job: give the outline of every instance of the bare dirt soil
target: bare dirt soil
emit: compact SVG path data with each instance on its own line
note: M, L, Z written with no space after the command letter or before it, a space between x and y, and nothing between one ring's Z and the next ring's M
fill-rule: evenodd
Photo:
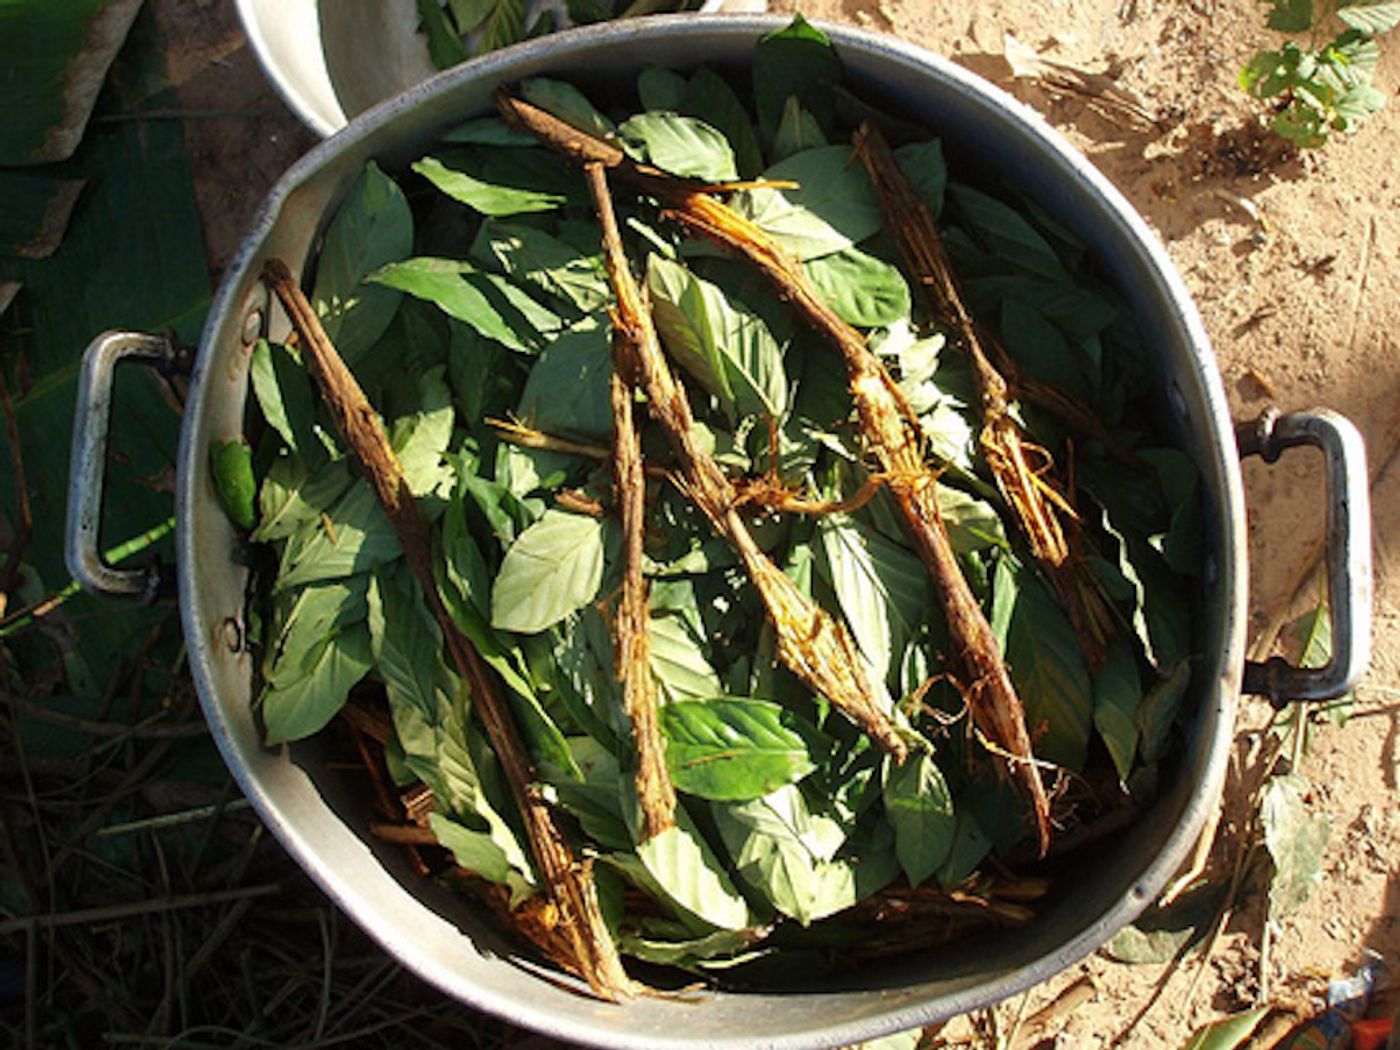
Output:
M1236 72L1254 50L1279 42L1263 25L1265 8L1251 0L940 0L809 0L799 6L809 18L848 22L903 38L954 59L1016 94L1046 117L1109 176L1161 236L1204 317L1238 421L1252 418L1269 405L1288 410L1327 405L1348 415L1368 438L1373 482L1376 573L1375 660L1346 726L1320 726L1300 769L1317 787L1309 803L1332 823L1321 880L1297 914L1265 934L1260 866L1248 864L1230 920L1206 958L1192 952L1178 965L1123 966L1099 954L996 1013L1002 1034L1088 974L1096 988L1090 1000L1023 1034L1016 1045L1177 1047L1197 1026L1221 1014L1267 1000L1312 1009L1327 977L1352 971L1374 949L1400 968L1400 585L1394 546L1400 515L1400 488L1390 462L1400 436L1400 140L1400 40L1390 41L1376 79L1391 104L1355 134L1300 157L1282 158L1246 129L1260 110L1235 85ZM198 114L185 122L213 276L218 277L276 175L315 141L273 97L245 46L230 4L207 0L156 0L184 106ZM1275 465L1246 464L1251 540L1251 629L1264 649L1283 618L1317 602L1311 576L1323 529L1320 457L1297 452ZM1209 879L1226 884L1236 866L1268 744L1269 705L1246 698ZM1110 78L1139 97L1156 127L1103 114L1097 107L1014 77L1004 57L1007 33L1046 58ZM961 1019L928 1036L936 1043L988 1038L990 1018ZM1159 999L1129 1031L1156 989Z

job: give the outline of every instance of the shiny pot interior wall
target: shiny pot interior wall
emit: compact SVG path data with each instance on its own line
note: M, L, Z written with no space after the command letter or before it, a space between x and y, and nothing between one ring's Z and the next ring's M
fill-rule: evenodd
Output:
M215 499L207 467L209 442L242 432L250 335L262 324L274 339L288 330L257 281L264 260L277 255L296 269L305 265L328 213L370 157L392 168L419 156L440 132L489 108L496 84L539 73L586 80L599 69L618 79L648 64L744 66L758 36L782 23L771 19L716 16L608 24L520 45L439 76L366 114L299 162L275 188L215 303L198 361L182 438L178 508L182 605L192 669L216 739L237 779L271 829L335 900L404 963L444 991L486 1010L570 1040L619 1047L799 1047L850 1043L961 1013L1022 990L1092 951L1154 897L1189 848L1223 773L1243 657L1246 567L1239 469L1222 386L1195 310L1160 246L1115 190L1031 111L949 63L885 37L829 27L854 89L944 138L953 156L975 156L978 168L1031 198L1087 243L1103 274L1129 301L1155 355L1161 409L1202 471L1209 556L1191 698L1196 712L1186 748L1160 799L1133 830L1095 852L1092 877L1080 877L1029 927L906 958L888 967L865 967L839 983L780 993L713 993L701 1004L649 999L619 1007L578 995L577 983L525 958L508 957L467 906L406 872L391 851L379 856L364 830L365 807L320 766L316 744L272 750L262 747L250 708L251 658L243 634L245 572L234 555L237 540Z

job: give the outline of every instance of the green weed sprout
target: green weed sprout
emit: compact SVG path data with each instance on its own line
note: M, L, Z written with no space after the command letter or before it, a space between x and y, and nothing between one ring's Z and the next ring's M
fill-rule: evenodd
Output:
M1332 131L1352 131L1365 116L1382 108L1386 95L1371 84L1381 54L1377 37L1400 24L1400 3L1395 0L1268 0L1272 8L1265 23L1268 28L1285 33L1310 33L1306 47L1290 39L1277 51L1258 51L1239 73L1239 84L1256 99L1276 99L1278 108L1270 124L1273 131L1302 148L1323 147ZM1327 43L1322 42L1328 31L1339 23L1345 27Z

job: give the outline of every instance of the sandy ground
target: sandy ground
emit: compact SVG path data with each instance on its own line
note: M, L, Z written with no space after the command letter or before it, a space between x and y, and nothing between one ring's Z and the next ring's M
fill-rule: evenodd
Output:
M1375 658L1348 725L1320 727L1300 768L1318 786L1311 802L1333 825L1321 882L1297 914L1265 933L1259 880L1247 875L1230 921L1204 963L1197 952L1177 966L1125 966L1098 955L997 1012L1001 1033L1088 974L1095 984L1093 998L1018 1040L1024 1045L1180 1047L1198 1024L1259 1001L1311 1003L1328 977L1353 970L1371 948L1400 965L1400 583L1394 560L1400 493L1390 462L1400 431L1400 105L1400 41L1387 48L1376 80L1392 102L1357 134L1299 159L1271 162L1227 137L1257 110L1235 85L1235 73L1253 51L1278 39L1263 29L1263 8L1249 0L1018 0L992 4L968 0L810 0L801 7L810 18L852 22L944 53L1020 96L1060 129L1117 184L1162 238L1197 302L1216 349L1236 419L1251 419L1269 404L1285 410L1327 405L1348 414L1368 438L1373 480L1376 573ZM271 94L245 45L230 4L209 0L156 0L185 107L208 114L186 122L213 278L218 278L269 185L314 140ZM1256 638L1270 639L1281 616L1317 600L1309 579L1322 533L1320 457L1297 452L1275 466L1246 464L1251 536L1251 627ZM1094 73L1107 73L1141 100L1162 127L1144 131L1012 76L1003 55L1006 32L1047 58ZM1241 843L1271 715L1267 704L1244 702L1237 752L1209 876L1228 882ZM930 1041L986 1039L988 1018L954 1021ZM1156 989L1161 995L1138 1025L1126 1030Z

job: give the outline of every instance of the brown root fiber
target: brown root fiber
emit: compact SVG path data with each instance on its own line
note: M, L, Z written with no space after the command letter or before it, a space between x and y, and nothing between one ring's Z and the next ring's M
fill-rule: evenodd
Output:
M618 301L614 315L615 339L623 340L648 401L649 412L665 432L679 463L678 474L685 492L705 516L716 533L734 549L761 598L775 632L779 659L814 691L822 695L899 762L907 756L908 745L876 698L867 676L864 661L845 627L799 590L757 545L737 510L738 494L714 459L697 445L689 401L666 361L648 309L627 262L602 166L589 160L585 167L603 231L604 260Z
M864 123L853 139L854 150L867 170L890 229L916 289L924 299L933 317L950 331L952 339L968 359L978 388L982 417L979 444L987 464L1033 557L1045 572L1073 624L1080 647L1091 666L1101 665L1112 630L1112 617L1101 594L1086 573L1077 551L1079 524L1072 508L1053 481L1054 463L1049 451L1031 442L1011 413L1012 387L990 357L967 308L933 216L896 161L879 129Z
M643 568L645 524L645 484L640 437L633 416L632 350L624 336L625 326L616 324L613 345L613 371L610 390L613 419L613 474L623 539L623 575L620 598L613 620L615 673L622 690L624 708L632 724L635 759L635 786L641 813L640 841L646 841L675 825L676 796L665 760L665 747L657 717L657 689L649 666L649 595Z
M641 989L626 973L601 911L590 867L579 863L541 788L504 697L471 643L463 635L441 601L434 579L431 535L425 518L413 497L380 418L326 334L313 308L285 264L272 258L265 266L264 279L284 306L305 350L306 365L338 429L360 464L396 532L408 563L443 634L453 664L470 690L472 708L482 721L520 812L533 859L551 905L560 914L559 928L564 932L556 958L565 967L581 975L596 995L612 1001L631 997Z
M800 268L757 227L715 199L697 194L688 196L668 213L680 223L754 263L803 320L829 339L843 358L866 445L885 477L918 552L930 572L950 633L955 680L961 684L974 721L990 739L1016 758L1005 760L1010 772L1033 805L1041 849L1049 848L1049 802L1038 774L1030 760L1033 753L1023 711L992 630L961 572L937 503L935 477L926 464L911 410L889 373L869 349L858 332L839 318L816 293Z

